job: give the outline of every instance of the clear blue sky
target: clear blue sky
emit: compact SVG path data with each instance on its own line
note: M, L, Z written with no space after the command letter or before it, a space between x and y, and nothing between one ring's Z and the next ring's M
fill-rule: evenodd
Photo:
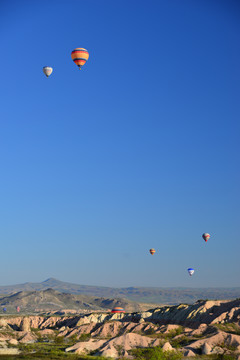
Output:
M90 285L119 286L240 286L240 189L240 140L240 42L240 1L202 0L147 0L90 0L86 1L66 0L38 1L0 0L1 67L0 146L0 236L1 242L0 285L32 281L42 281L51 276L60 280ZM89 50L89 60L80 72L71 59L71 51L78 46ZM41 70L45 64L54 68L52 77L46 78ZM201 237L203 232L209 232L212 236L206 245ZM190 278L187 273L187 267L195 267L195 275ZM157 253L152 257L147 251L153 246Z

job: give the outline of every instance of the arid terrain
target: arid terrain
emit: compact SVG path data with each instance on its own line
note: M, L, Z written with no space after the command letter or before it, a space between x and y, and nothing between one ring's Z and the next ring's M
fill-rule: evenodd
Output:
M109 298L124 298L132 301L144 303L167 304L175 305L181 303L193 303L199 299L217 299L221 300L228 299L234 299L240 297L240 287L228 288L170 288L138 287L116 288L111 287L95 286L82 285L65 282L52 278L51 278L39 283L35 283L27 282L23 284L0 286L0 294L11 294L22 291L26 292L43 291L50 288L59 292L79 295Z
M34 315L30 316L2 315L0 319L0 355L24 356L36 359L45 355L48 359L61 357L65 358L74 354L76 359L112 358L117 359L146 359L179 358L240 359L240 299L232 300L207 301L201 300L191 305L184 304L159 307L145 311L122 313L103 312L99 311L69 315ZM69 310L64 310L62 314L71 312ZM156 353L151 356L151 351Z

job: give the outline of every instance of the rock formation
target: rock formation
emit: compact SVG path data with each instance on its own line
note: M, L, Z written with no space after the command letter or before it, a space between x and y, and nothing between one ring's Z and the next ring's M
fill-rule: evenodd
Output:
M85 354L89 353L112 358L131 357L131 349L142 347L148 348L157 346L161 346L163 351L180 351L185 357L199 356L199 351L204 355L223 354L227 351L240 356L240 300L233 301L199 301L192 305L181 304L177 306L167 306L143 312L114 314L108 313L91 313L82 315L62 316L3 316L0 320L0 354L8 348L11 353L11 346L36 342L40 336L46 342L54 337L65 344L65 351L78 354ZM74 338L74 344L66 345L70 340Z

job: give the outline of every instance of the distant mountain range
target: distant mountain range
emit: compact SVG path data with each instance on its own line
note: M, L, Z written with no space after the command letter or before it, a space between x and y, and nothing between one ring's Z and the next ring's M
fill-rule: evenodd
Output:
M17 312L17 307L20 307L22 313L35 313L58 312L64 311L69 312L76 311L80 313L82 312L103 311L110 310L117 306L122 307L129 312L145 310L149 308L149 305L140 304L123 298L112 299L78 294L62 293L51 288L35 291L22 291L11 294L7 294L0 296L0 306L7 309L7 313L13 314Z
M129 300L137 302L161 304L166 304L193 303L200 299L231 299L240 298L240 287L228 288L164 288L142 287L113 288L109 287L93 286L81 285L63 282L53 278L51 278L39 283L34 283L28 282L23 284L3 286L0 286L0 294L11 294L23 291L42 291L50 288L59 292L71 294L82 295L115 299L118 298L125 298Z

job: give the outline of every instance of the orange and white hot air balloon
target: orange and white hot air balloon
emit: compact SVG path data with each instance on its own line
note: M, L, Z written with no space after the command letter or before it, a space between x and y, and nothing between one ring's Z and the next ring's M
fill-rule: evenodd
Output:
M85 64L89 57L89 54L87 50L83 48L77 48L73 50L71 54L72 59L79 68L80 69Z
M153 248L152 247L149 251L151 255L155 255L153 254L157 251Z

